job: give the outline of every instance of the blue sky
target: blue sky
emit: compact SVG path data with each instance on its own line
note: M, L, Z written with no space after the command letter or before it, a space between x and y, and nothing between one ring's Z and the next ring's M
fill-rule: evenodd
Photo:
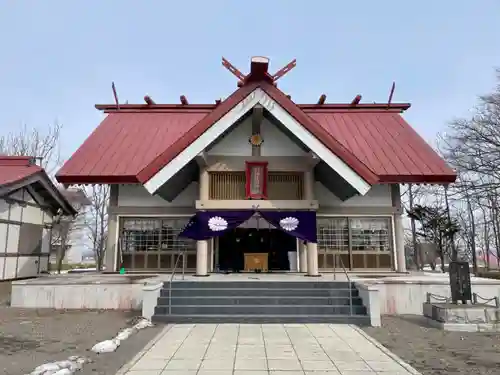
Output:
M297 67L280 81L280 87L297 102L315 102L322 93L327 94L329 102L349 102L357 94L363 94L363 101L386 101L392 81L396 81L395 101L411 101L412 107L404 117L429 141L454 117L464 115L475 103L477 96L492 89L495 83L494 66L500 66L500 29L498 25L500 6L499 0L385 1L250 1L223 0L169 1L28 1L0 0L0 134L5 134L24 123L31 127L42 127L57 120L63 124L62 146L63 156L69 156L98 124L102 116L93 106L97 103L113 103L111 81L115 81L121 102L140 103L145 94L150 94L156 102L178 102L180 94L186 95L190 102L212 102L231 93L236 88L236 79L220 65L224 56L246 73L251 55L270 56L272 72L297 57Z

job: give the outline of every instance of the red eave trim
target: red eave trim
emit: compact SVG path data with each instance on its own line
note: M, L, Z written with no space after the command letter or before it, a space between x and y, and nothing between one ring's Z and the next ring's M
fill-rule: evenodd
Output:
M385 175L379 176L379 183L389 184L392 183L402 183L429 184L444 184L455 183L457 178L457 174L438 174L434 175Z
M234 107L258 87L259 85L255 83L251 83L238 89L224 101L214 108L214 110L201 119L198 123L185 134L180 139L152 161L151 163L138 173L137 177L140 182L144 184L149 180L180 153L188 147L202 134Z
M63 175L56 175L56 179L59 183L67 185L75 185L82 184L80 185L91 184L135 184L140 182L137 178L137 176L127 175L67 175L61 174Z

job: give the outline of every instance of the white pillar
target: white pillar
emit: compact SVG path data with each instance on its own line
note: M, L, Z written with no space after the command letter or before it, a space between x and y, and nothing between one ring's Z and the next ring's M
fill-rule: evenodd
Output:
M312 170L309 170L304 173L304 199L307 200L313 200L314 198L314 174Z
M391 184L391 195L392 205L395 209L394 218L394 227L393 229L395 242L396 268L396 272L406 272L406 262L404 240L404 230L402 218L402 213L403 211L401 203L401 199L400 188L399 184Z
M308 242L307 245L306 256L303 257L307 259L304 269L307 269L307 276L319 276L318 267L318 256L317 243ZM312 168L304 173L304 198L307 200L314 200L314 173Z
M198 242L197 240L196 267L196 276L208 276L208 261L208 241L206 240L199 240Z
M307 248L303 241L299 239L298 249L299 255L299 272L303 272L303 273L307 272Z
M396 259L397 265L396 272L406 272L406 262L404 240L404 230L402 216L401 214L396 214L394 217L394 230L396 250Z
M318 256L317 243L309 242L307 244L307 276L320 276L318 270Z
M199 199L202 200L208 200L209 198L209 175L208 171L204 168L200 168L199 185Z
M209 247L208 240L201 240L197 242L196 265L196 276L208 276L208 258L209 254L208 247ZM204 168L200 168L199 185L199 200L209 200L209 176L208 171Z

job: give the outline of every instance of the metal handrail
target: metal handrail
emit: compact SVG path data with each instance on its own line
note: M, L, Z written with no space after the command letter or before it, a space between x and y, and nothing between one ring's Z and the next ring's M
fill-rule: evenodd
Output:
M182 255L182 280L184 280L185 276L185 256L186 250L180 250L172 271L169 282L169 315L171 315L171 310L172 306L171 302L172 296L171 298L172 290L172 286L173 278L174 278L178 263Z
M336 280L336 259L338 255L343 270L346 276L348 282L349 288L349 302L350 316L354 315L353 314L353 305L352 288L352 284L347 271L343 262L342 259L339 254L335 254L334 257L334 280Z

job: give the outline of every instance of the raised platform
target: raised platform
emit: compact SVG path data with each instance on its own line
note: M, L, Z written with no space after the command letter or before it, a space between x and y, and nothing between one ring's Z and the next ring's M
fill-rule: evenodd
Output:
M142 309L145 316L152 316L165 281L169 282L172 274L110 274L86 273L80 274L50 275L28 280L16 281L12 282L12 306L28 308L86 309ZM448 274L420 273L401 274L384 272L349 272L349 279L355 286L370 318L370 324L374 326L380 325L380 315L414 314L423 315L422 306L426 301L427 292L448 297L450 293ZM306 283L330 283L334 281L347 281L345 274L341 270L334 273L324 273L319 277L307 277L303 274L286 272L280 273L248 273L212 274L208 277L196 277L191 274L176 274L174 280L203 284L213 282L223 282L228 283L243 282L259 283L274 282L291 283L295 282ZM500 296L500 280L496 280L471 277L472 290L485 298Z
M360 291L364 288L367 290L378 290L379 307L381 315L401 315L405 314L422 315L422 307L423 303L427 302L427 293L448 297L452 296L449 284L449 276L447 273L429 272L412 272L406 275L397 275L379 278L368 278L356 276L352 278ZM472 291L485 298L489 299L500 295L500 280L489 279L471 276Z
M500 332L500 310L497 306L493 306L485 304L470 304L466 305L449 303L429 302L423 303L423 313L430 325L448 331L481 332Z
M155 279L156 275L129 275L90 273L83 274L67 274L42 276L35 279L12 281L11 307L28 308L80 309L140 310L142 305L143 287L148 280Z

